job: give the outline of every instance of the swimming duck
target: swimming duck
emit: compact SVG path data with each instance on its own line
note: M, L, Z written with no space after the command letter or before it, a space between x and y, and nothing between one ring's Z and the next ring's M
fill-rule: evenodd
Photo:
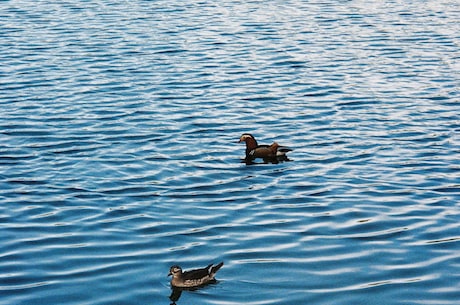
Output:
M240 136L239 143L244 141L246 144L246 155L245 159L246 163L251 163L254 159L258 158L262 158L265 162L269 162L276 163L279 161L285 161L289 160L286 155L289 151L292 151L292 149L282 146L281 146L276 142L270 145L259 145L253 135L248 133L245 133Z
M201 286L211 282L216 279L214 277L218 270L222 267L224 263L222 262L214 266L211 264L204 268L187 271L183 272L181 267L177 265L171 266L168 276L172 275L171 285L174 287L183 288L191 288Z

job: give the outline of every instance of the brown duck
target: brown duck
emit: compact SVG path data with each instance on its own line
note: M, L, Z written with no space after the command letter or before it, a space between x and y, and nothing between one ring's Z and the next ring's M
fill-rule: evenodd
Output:
M224 262L222 262L214 266L211 264L204 268L187 271L183 272L181 267L177 265L171 266L168 276L172 275L171 286L179 288L190 288L202 286L215 280L215 275L219 269L223 266Z
M246 163L250 163L254 160L258 158L262 158L266 162L276 163L279 161L285 161L289 160L286 155L289 151L292 151L292 149L282 146L281 146L276 142L270 145L258 145L257 141L252 134L245 133L240 136L239 142L246 142L246 155L245 159Z

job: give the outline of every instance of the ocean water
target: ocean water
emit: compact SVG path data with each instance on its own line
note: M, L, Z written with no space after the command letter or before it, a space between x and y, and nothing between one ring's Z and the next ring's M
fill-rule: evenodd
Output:
M402 1L274 1L111 1L1 0L0 6L0 305L73 304L254 304L458 304L460 297L460 22L460 3L454 0ZM224 260L225 264L217 275L217 283L192 291L183 291L178 299L170 300L169 267L176 263L188 270ZM290 162L248 165L241 163L245 148L238 140L245 131L254 134L261 144L276 142L291 147Z

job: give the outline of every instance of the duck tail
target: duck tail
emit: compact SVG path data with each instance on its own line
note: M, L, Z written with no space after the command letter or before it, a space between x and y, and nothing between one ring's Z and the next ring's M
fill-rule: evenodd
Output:
M225 264L222 262L220 263L215 266L211 268L211 274L214 274Z

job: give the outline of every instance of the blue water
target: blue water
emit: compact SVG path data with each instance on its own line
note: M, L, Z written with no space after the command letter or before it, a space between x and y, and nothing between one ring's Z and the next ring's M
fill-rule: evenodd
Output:
M184 291L176 304L458 304L460 297L460 5L457 0L399 1L171 1L50 1L9 0L0 4L0 305L63 304L170 304L169 266L179 264L186 270L224 261L217 283L195 291ZM241 163L245 147L237 142L243 132L252 132L263 145L275 141L294 149L289 163L248 165Z

